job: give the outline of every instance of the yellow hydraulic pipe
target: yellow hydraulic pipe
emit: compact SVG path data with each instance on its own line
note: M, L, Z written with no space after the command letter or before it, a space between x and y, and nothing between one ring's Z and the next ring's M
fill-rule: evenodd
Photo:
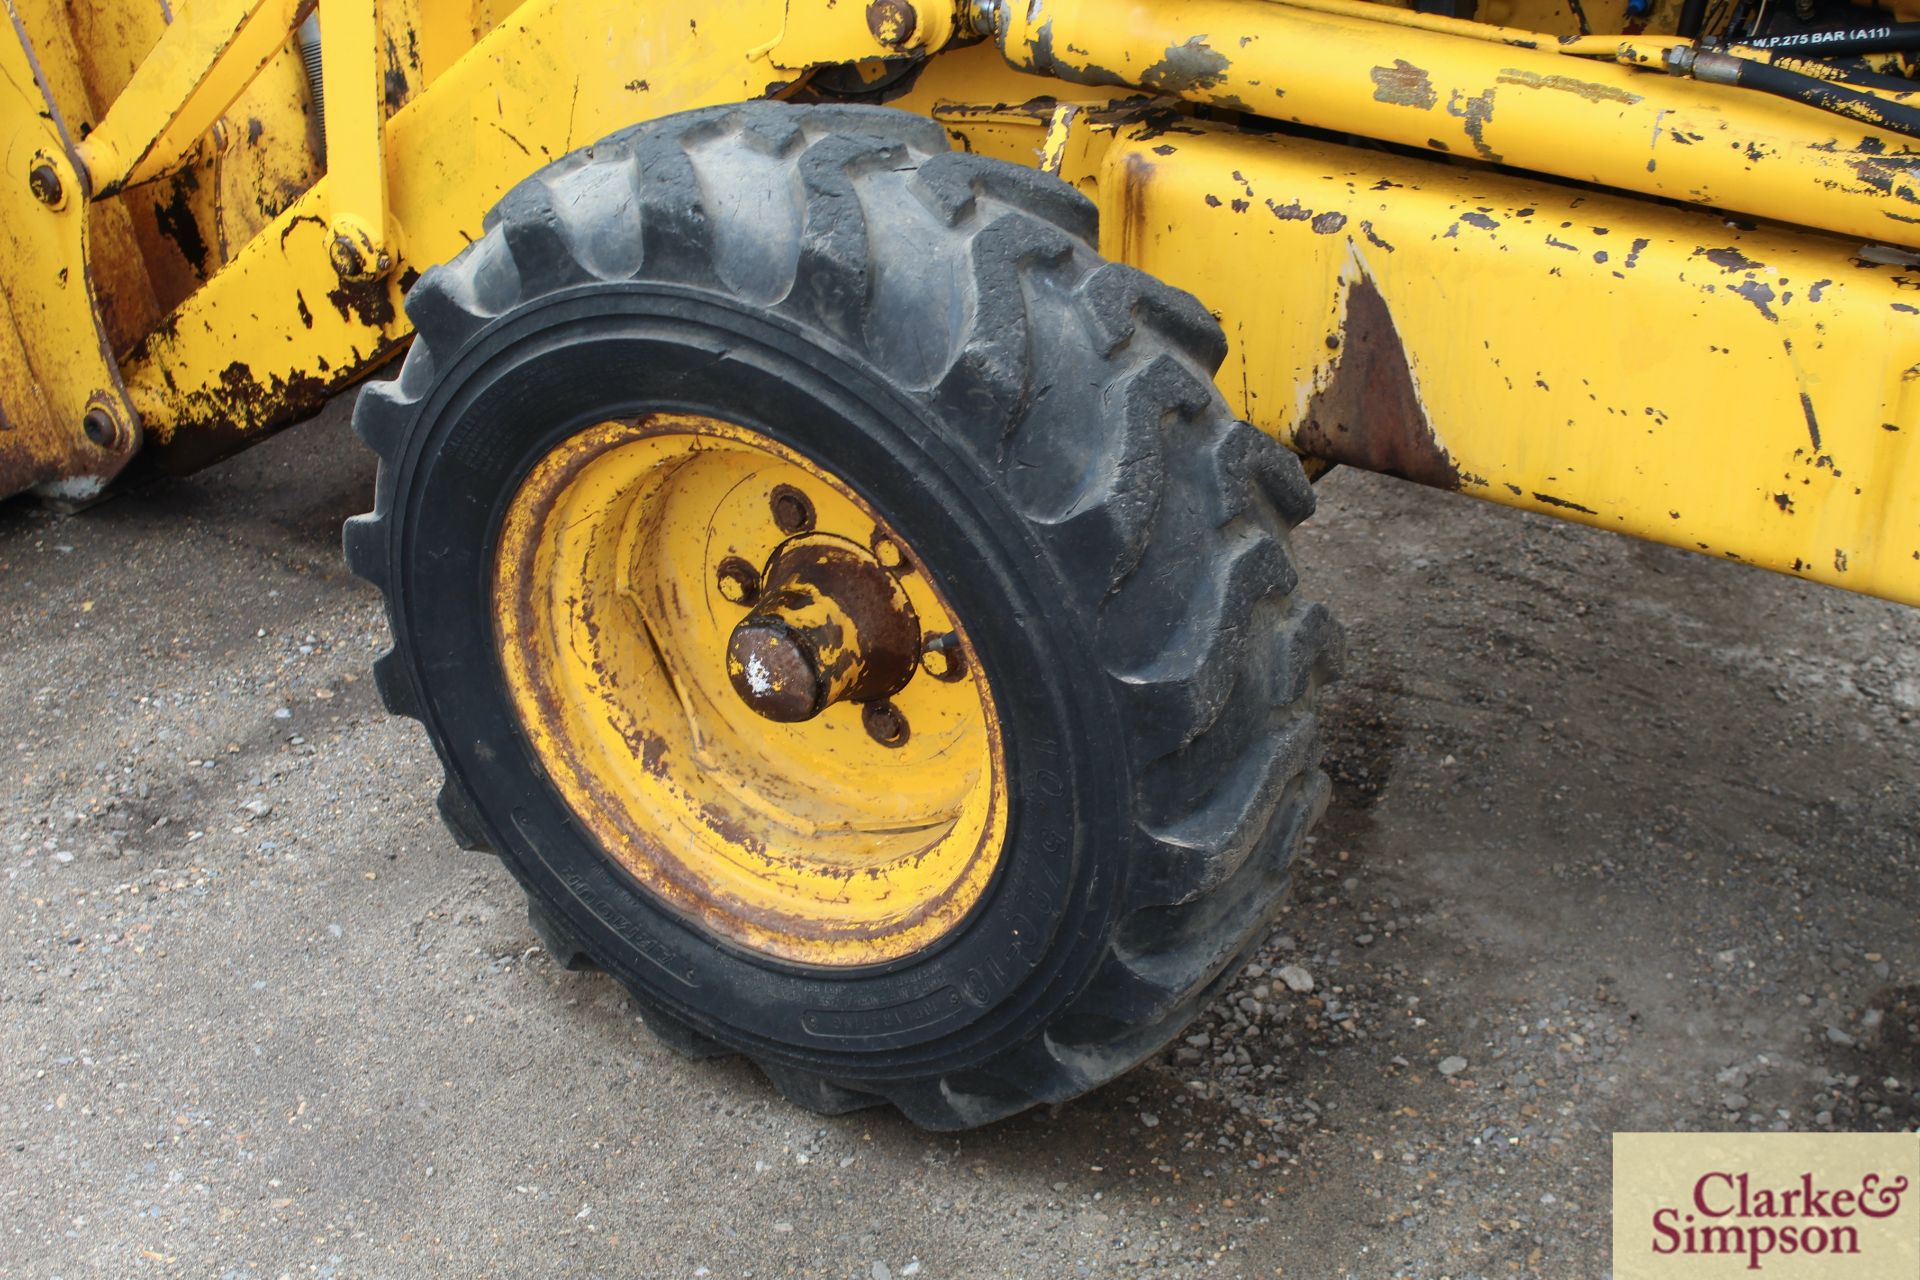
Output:
M1678 79L1600 60L1572 63L1558 52L1467 38L1387 16L1355 16L1336 0L1310 0L1316 7L1256 0L1002 0L984 13L1006 58L1018 68L1081 82L1129 85L1263 116L1842 233L1873 242L1920 243L1920 157L1908 149L1911 140L1807 106L1742 89Z

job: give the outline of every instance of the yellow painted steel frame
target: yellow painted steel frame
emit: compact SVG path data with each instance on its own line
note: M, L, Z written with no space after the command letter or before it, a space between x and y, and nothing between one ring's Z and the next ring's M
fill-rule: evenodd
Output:
M179 165L264 65L284 44L302 0L206 0L184 6L180 17L169 26L102 119L78 145L79 157L89 176L91 193L96 199L153 178Z
M1108 250L1177 285L1198 289L1223 319L1232 345L1221 386L1240 411L1303 453L1908 602L1920 602L1920 371L1919 268L1859 260L1857 244L1771 227L1738 228L1707 214L1480 170L1443 168L1385 153L1285 137L1251 140L1218 128L1175 135L1136 129L1124 132L1102 158L1099 193Z
M706 6L528 0L475 40L446 0L386 0L418 24L435 72L390 116L363 100L378 81L365 11L325 14L327 74L352 100L327 109L330 174L290 203L120 361L149 445L188 464L230 450L298 417L390 355L409 333L398 304L415 271L454 254L479 231L479 214L511 184L559 155L633 122L708 103L802 92L815 68L910 56L927 60L891 101L941 118L966 144L1059 171L1101 203L1105 251L1195 292L1222 317L1234 347L1220 385L1250 418L1302 451L1911 602L1920 602L1917 297L1920 257L1878 245L1920 243L1920 161L1905 138L1793 102L1664 75L1659 37L1541 38L1341 0L761 0ZM229 53L166 77L179 101L100 147L102 173L159 166L258 44L236 34ZM288 13L258 0L190 0L227 15ZM1151 124L1114 108L1135 93L1155 99ZM84 245L61 259L87 279Z
M779 94L817 65L889 56L946 43L954 32L954 14L926 9L908 29L877 33L862 5L756 0L693 9L644 3L584 4L571 0L527 0L383 125L361 104L335 106L346 91L326 93L329 172L141 343L124 362L129 389L154 447L179 449L194 464L242 446L265 431L302 416L395 351L410 332L399 302L419 269L451 257L478 234L481 214L514 183L554 159L629 124L688 108ZM349 72L355 58L374 54L364 25L323 12L323 33L359 28L322 44L330 86L337 66L347 87L368 92L373 77Z
M0 287L8 309L0 327L0 495L36 486L57 499L86 500L121 469L136 444L136 426L102 324L94 276L88 271L89 211L70 132L28 43L18 12L9 4L13 39L0 39Z

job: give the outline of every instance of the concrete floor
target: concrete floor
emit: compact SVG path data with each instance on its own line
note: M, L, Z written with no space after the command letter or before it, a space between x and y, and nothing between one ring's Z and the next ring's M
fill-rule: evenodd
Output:
M794 1110L741 1062L683 1062L655 1042L610 980L558 970L535 943L514 885L492 860L456 850L432 812L438 766L418 726L383 715L366 674L386 635L378 598L340 564L339 522L368 504L373 470L336 407L319 419L192 480L159 482L71 519L15 503L0 508L0 689L7 710L0 760L0 1276L924 1276L1600 1276L1607 1273L1609 1133L1633 1128L1910 1128L1919 1123L1920 827L1920 613L1359 474L1335 473L1300 544L1312 586L1350 624L1354 661L1329 713L1335 802L1300 871L1298 895L1253 968L1163 1057L1083 1101L959 1137L920 1134L886 1111L825 1120ZM1316 990L1294 994L1271 971L1307 968Z

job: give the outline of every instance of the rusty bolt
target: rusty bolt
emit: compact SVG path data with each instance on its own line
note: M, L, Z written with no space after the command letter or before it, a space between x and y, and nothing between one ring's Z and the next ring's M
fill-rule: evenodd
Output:
M50 164L42 163L34 166L29 173L29 187L35 197L42 203L51 207L58 207L64 199L64 190L58 171Z
M770 505L774 521L781 531L790 535L796 535L810 532L815 526L815 512L812 502L800 490L788 485L779 485L774 488L770 496Z
M760 594L761 585L759 572L748 562L738 556L731 556L722 560L716 570L717 588L721 596L729 602L744 606L751 606Z
M966 675L965 658L956 632L949 631L943 634L928 634L923 641L920 662L921 667L929 676L944 682L955 682Z
M104 409L97 407L87 410L82 423L83 433L90 442L101 449L118 449L121 443L119 427L112 416Z
M348 280L364 279L367 274L367 260L359 245L350 237L345 235L335 235L329 246L329 256L331 264L339 275Z
M917 16L911 4L903 0L872 0L867 9L867 20L871 32L881 44L894 49L903 49L910 45L917 26Z
M875 742L890 748L899 748L908 741L909 733L907 722L896 707L888 700L881 700L864 704L862 708L862 724Z
M877 528L870 543L876 559L883 568L895 573L908 571L905 553L898 543Z
M392 267L392 257L385 247L375 244L370 236L351 221L334 226L329 246L329 262L342 280L351 283L366 283L384 276Z

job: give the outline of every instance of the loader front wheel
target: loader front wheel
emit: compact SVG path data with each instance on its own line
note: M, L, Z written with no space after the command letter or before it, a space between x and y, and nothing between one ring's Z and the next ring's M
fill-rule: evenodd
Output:
M440 808L462 845L495 849L528 892L534 922L560 962L601 966L631 989L647 1022L681 1049L748 1054L790 1098L825 1112L888 1101L929 1128L972 1126L1100 1085L1166 1043L1227 977L1278 907L1291 854L1325 799L1312 699L1336 662L1337 634L1321 609L1297 598L1287 532L1312 506L1294 458L1227 412L1210 380L1223 352L1218 328L1193 299L1097 257L1093 207L1053 178L952 151L932 122L881 109L760 104L704 110L637 127L559 161L507 194L473 247L422 277L407 301L418 334L398 377L363 393L354 424L382 458L374 511L347 526L348 562L385 592L395 645L375 669L389 708L423 721L447 771Z

